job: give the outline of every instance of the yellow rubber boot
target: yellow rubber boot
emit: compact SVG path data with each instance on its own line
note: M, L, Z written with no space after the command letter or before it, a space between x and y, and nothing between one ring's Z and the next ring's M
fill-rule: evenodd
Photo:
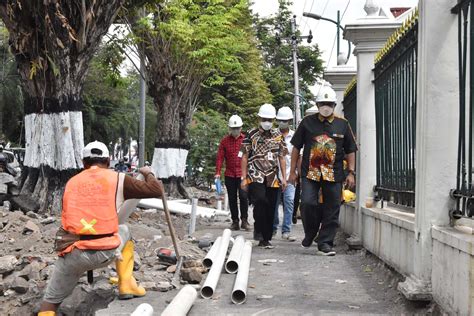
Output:
M116 260L116 269L119 279L118 283L119 291L119 299L130 299L134 297L140 297L146 294L145 288L138 286L136 281L132 274L133 274L134 258L134 245L132 241L127 241L122 251L122 260Z
M38 316L54 316L57 314L53 311L42 311L44 312L40 312L39 311Z

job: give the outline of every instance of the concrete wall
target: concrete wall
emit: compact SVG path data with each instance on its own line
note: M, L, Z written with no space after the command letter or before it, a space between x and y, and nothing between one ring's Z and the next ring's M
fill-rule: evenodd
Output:
M463 227L441 227L433 226L432 231L433 242L432 251L432 291L434 300L446 310L449 314L470 315L474 315L474 237L471 233L470 229Z
M396 270L401 274L406 276L413 273L413 258L412 254L414 249L415 236L414 231L414 215L387 209L367 208L362 208L363 220L362 218L363 231L362 241L365 248L377 256Z
M365 248L391 266L398 272L403 275L408 276L413 273L413 255L415 240L414 223L415 219L414 214L406 213L391 209L369 208L362 207L362 243ZM358 231L357 226L357 212L355 208L355 204L351 203L341 207L340 218L341 229L348 234L352 234Z
M350 204L345 204L341 207L340 212L339 220L340 222L340 226L343 231L348 234L351 235L357 232L357 212L355 203L348 203Z

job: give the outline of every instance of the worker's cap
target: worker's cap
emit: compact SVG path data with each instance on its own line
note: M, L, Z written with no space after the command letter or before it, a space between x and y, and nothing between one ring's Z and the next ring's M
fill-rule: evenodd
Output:
M86 145L83 150L83 158L108 158L109 156L109 152L107 146L103 143L98 141L94 141Z

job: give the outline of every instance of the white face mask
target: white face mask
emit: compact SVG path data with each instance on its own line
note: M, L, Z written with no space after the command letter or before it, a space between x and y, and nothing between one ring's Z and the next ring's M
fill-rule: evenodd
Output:
M319 112L323 117L328 117L332 115L334 111L334 107L326 105L318 106Z
M234 137L238 137L241 133L241 128L230 128L230 135Z
M272 127L273 123L271 122L263 121L265 122L260 122L260 126L266 131L270 130Z
M285 129L289 128L289 124L290 125L288 121L279 121L278 124L280 129Z

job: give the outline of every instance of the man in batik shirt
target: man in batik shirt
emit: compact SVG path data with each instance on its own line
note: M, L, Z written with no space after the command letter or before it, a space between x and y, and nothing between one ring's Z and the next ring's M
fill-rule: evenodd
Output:
M259 127L253 129L248 132L241 146L242 160L241 164L242 168L241 188L244 190L249 190L251 199L254 206L253 212L254 218L254 229L255 235L261 235L259 246L269 249L273 248L271 243L274 218L274 212L279 186L283 192L286 188L286 165L285 156L287 153L287 148L283 137L279 130L272 128L274 120L276 116L276 109L270 104L265 104L260 107L258 114L259 118ZM280 163L281 179L278 178L279 172L278 162Z
M336 94L331 87L323 86L316 99L319 113L307 116L302 120L291 141L293 146L289 182L294 183L296 179L296 163L300 150L304 146L301 170L301 210L305 236L302 242L303 248L308 248L318 233L318 254L329 256L335 255L333 248L333 243L338 225L338 221L343 183L350 188L355 185L355 154L357 147L351 128L347 120L334 116L334 108L336 104ZM348 164L347 177L344 173L343 164L344 157ZM320 208L319 195L321 189L323 197L323 202Z

